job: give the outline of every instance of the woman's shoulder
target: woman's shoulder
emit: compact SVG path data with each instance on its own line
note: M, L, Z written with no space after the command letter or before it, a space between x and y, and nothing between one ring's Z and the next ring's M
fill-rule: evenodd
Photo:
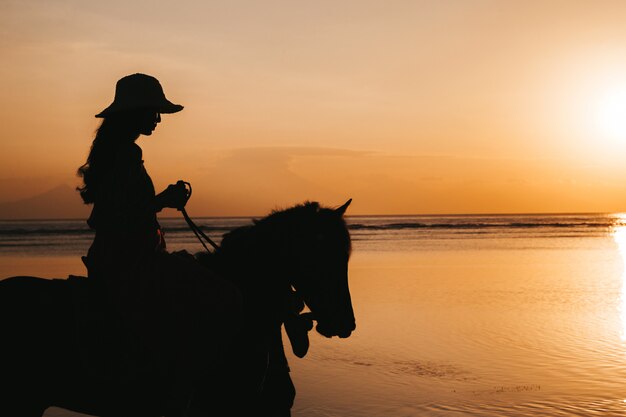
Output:
M142 149L135 143L129 143L131 144L126 144L119 147L116 153L116 158L117 162L128 163L142 163Z

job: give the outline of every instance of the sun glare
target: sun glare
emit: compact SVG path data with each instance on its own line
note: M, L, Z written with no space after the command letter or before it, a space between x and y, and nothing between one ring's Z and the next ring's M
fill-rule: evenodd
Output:
M622 341L626 342L626 214L619 214L616 219L616 225L613 231L613 238L617 245L624 264L624 268L622 274L622 286L620 298L620 309L621 331L621 337Z
M606 139L622 143L626 141L626 85L608 90L602 95L598 101L596 109L595 120L597 131Z

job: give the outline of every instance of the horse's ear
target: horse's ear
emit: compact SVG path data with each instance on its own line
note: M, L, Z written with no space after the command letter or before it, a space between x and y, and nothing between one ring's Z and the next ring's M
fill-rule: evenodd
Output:
M352 199L349 199L347 202L340 207L336 209L335 208L335 212L343 216L347 208L350 204L352 201Z

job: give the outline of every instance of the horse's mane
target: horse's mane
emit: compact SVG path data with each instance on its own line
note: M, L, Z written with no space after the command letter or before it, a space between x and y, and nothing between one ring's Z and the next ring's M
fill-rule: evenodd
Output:
M339 237L347 236L345 240L346 250L350 251L350 241L345 222L341 215L337 215L333 209L320 206L318 202L307 201L286 209L274 210L266 217L252 220L252 224L236 228L224 235L218 251L213 255L198 255L201 260L210 262L207 256L212 257L216 255L227 255L234 252L239 256L248 254L252 251L259 252L280 245L289 236L297 235L305 239L309 233L316 230L316 219L322 219L327 223L332 222L340 233Z

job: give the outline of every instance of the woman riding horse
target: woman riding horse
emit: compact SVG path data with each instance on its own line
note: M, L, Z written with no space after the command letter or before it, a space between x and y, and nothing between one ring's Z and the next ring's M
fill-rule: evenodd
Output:
M128 351L133 369L131 374L154 381L167 380L172 368L168 358L175 357L178 363L174 367L180 375L175 376L175 386L166 388L171 397L167 401L172 414L189 402L189 390L199 366L198 357L206 357L210 351L215 360L226 349L237 326L236 319L240 308L236 289L201 266L188 255L166 253L164 239L156 215L165 207L182 209L189 196L182 180L170 186L157 195L152 181L143 164L141 148L135 143L141 135L150 136L161 119L161 113L177 113L184 108L167 100L158 79L144 74L132 74L117 81L114 102L95 117L103 119L94 139L86 163L77 170L85 183L78 189L84 202L94 205L87 224L95 231L95 238L84 260L90 280L110 314L111 320L120 322L128 341ZM195 329L201 323L212 328L211 341L200 342L191 338L202 333ZM177 337L163 340L164 328L172 330ZM198 355L192 354L200 348L210 349Z

